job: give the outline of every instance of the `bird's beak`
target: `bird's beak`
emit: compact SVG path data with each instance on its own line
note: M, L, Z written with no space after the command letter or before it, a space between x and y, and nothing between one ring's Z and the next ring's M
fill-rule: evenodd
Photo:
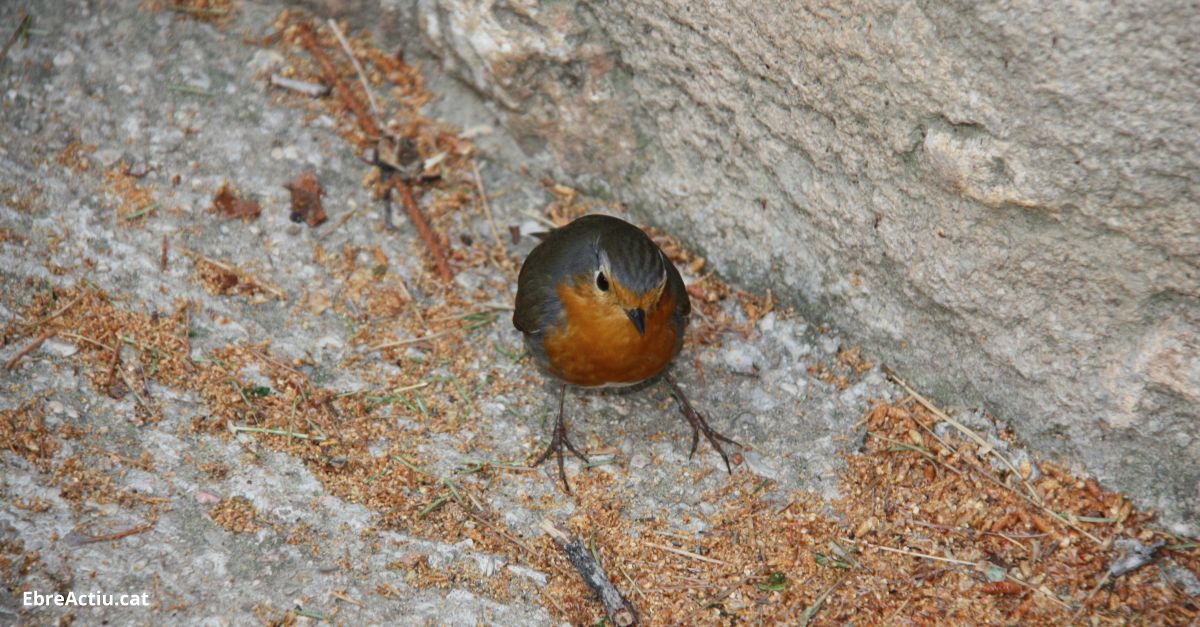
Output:
M643 309L638 308L636 309L625 310L627 315L637 329L640 335L644 336L645 332L645 313Z

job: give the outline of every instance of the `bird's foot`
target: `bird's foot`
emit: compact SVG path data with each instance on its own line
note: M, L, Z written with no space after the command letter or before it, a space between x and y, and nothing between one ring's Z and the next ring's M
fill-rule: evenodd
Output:
M693 457L698 447L699 436L702 432L706 439L721 456L729 473L732 474L731 464L728 456L721 445L722 442L745 448L742 444L720 433L711 427L703 415L692 406L685 395L672 376L668 373L664 377L671 389L672 394L677 401L680 412L687 421L692 430L692 441L689 458Z
M557 458L557 464L560 478L567 493L571 494L571 489L566 476L564 466L564 447L577 457L585 464L589 463L589 459L578 450L569 440L565 422L560 414L555 425L552 438L550 443L537 459L532 462L531 466L535 467L546 461L553 453Z

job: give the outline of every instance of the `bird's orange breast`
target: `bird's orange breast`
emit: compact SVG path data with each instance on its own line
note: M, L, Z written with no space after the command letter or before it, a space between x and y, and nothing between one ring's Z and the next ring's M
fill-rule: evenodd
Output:
M671 317L676 304L674 296L666 290L654 310L646 312L645 335L640 334L622 309L598 302L590 296L591 286L584 284L572 284L568 282L560 286L557 291L563 305L564 322L546 332L543 345L551 374L571 384L588 387L637 383L659 374L672 360L679 345L677 339L682 330Z

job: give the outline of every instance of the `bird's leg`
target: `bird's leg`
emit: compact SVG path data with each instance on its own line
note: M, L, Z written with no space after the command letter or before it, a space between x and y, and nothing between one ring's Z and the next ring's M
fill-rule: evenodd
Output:
M711 427L703 415L693 408L684 393L670 373L664 373L664 379L669 384L672 394L676 399L680 411L688 422L692 430L692 443L689 458L694 455L697 449L699 435L702 433L722 458L727 468L727 472L732 473L730 462L720 443L723 442L745 448L742 444L718 432Z
M560 407L550 444L536 460L532 462L531 466L538 466L553 454L557 454L557 464L561 480L567 493L571 492L564 468L564 455L563 450L564 446L577 457L587 465L589 459L576 449L570 441L567 434L566 424L564 418L564 405L566 384L560 386Z

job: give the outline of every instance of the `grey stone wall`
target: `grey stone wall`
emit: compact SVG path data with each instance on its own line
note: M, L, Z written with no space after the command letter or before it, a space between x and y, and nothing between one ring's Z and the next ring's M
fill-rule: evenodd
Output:
M1194 2L1070 3L825 1L797 3L687 1L483 2L472 0L419 0L415 14L426 45L443 66L490 98L503 122L544 167L592 191L628 203L646 219L680 235L729 277L773 292L811 317L838 326L943 402L988 410L1049 456L1080 463L1110 486L1130 491L1142 504L1159 508L1181 529L1196 533L1200 501L1200 8Z

